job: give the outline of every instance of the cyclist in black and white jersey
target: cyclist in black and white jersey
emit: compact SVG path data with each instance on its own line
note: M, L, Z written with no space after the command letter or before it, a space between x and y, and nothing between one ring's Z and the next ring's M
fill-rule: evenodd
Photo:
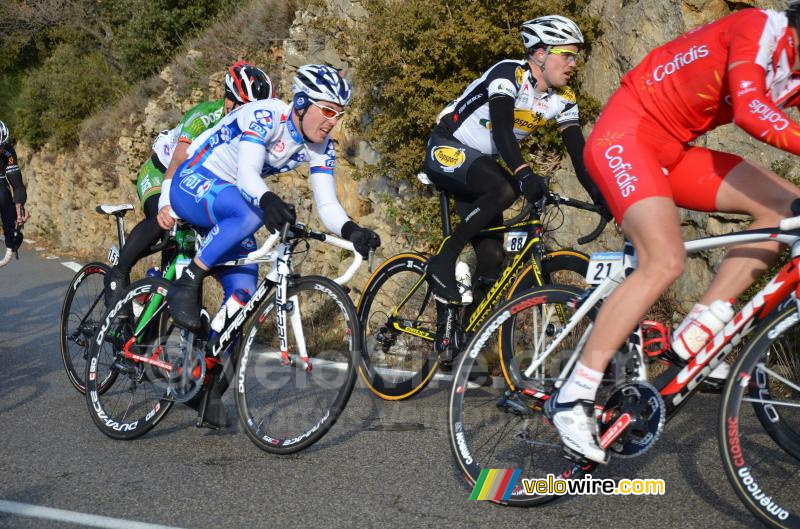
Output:
M24 207L27 197L26 190L18 164L17 156L13 146L8 143L9 133L8 129L4 123L0 121L0 215L2 222L6 250L0 262L0 267L9 263L14 252L19 246L22 240L15 240L16 227L21 225L29 219L29 214Z
M458 213L462 219L437 255L430 260L428 271L434 283L434 294L440 302L461 303L454 272L457 257L467 243L472 242L478 259L476 288L493 283L502 265L504 255L501 236L477 234L489 224L501 224L503 211L512 205L521 192L531 202L537 201L548 191L545 179L535 173L523 158L518 142L551 120L558 126L578 178L596 204L604 204L602 196L586 172L583 161L584 138L579 123L579 112L575 94L566 85L575 71L577 55L585 39L574 21L554 14L522 23L521 34L526 50L525 60L504 60L497 63L469 85L463 94L441 112L426 148L425 168L430 179L440 187L454 194Z

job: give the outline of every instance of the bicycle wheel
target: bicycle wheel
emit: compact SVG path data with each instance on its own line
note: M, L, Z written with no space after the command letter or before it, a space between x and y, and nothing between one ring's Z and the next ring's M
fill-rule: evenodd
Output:
M69 285L62 305L60 317L60 352L66 373L70 382L81 394L85 393L84 377L90 342L99 328L102 316L106 309L103 298L104 286L104 277L111 268L102 262L92 262L83 266L75 275Z
M373 274L367 283L357 308L357 314L363 331L362 348L358 369L360 376L371 390L383 400L401 400L413 396L427 385L437 370L438 362L434 344L437 322L436 306L431 287L425 279L426 258L417 254L405 253L393 256L382 264Z
M86 399L90 414L97 427L105 434L115 439L128 440L141 436L155 426L171 408L174 399L168 396L170 378L182 361L182 344L186 339L187 331L175 327L164 299L171 283L159 278L147 278L134 283L121 295L121 300L104 315L100 328L91 343L86 372Z
M527 494L521 479L546 479L549 474L566 478L576 478L591 470L595 465L580 466L565 457L557 431L543 415L542 406L549 395L541 391L539 381L521 378L520 369L506 370L501 367L498 345L500 340L499 329L513 317L528 313L538 314L544 330L538 351L542 350L561 329L560 320L541 321L541 314L554 313L553 306L561 306L571 315L568 305L577 298L579 291L565 287L543 287L524 292L498 308L475 333L460 358L449 397L448 422L452 452L469 485L474 487L484 469L520 469L519 482L511 483L506 497L501 493L488 499L513 506L532 506L556 499L555 495ZM572 353L587 327L579 326L559 345L552 358L547 358L544 364L553 374Z
M504 322L499 331L499 356L500 368L505 374L510 384L514 385L513 381L523 379L523 373L545 350L550 341L566 323L573 311L567 306L575 303L578 297L584 293L581 289L564 285L553 285L554 289L541 291L551 285L547 285L536 290L542 292L548 292L546 300L533 305L527 310L513 314ZM549 393L552 389L557 376L566 364L572 352L577 347L579 339L588 337L590 320L585 318L571 334L568 343L563 343L558 351L548 357L526 380L526 387ZM516 289L513 292L517 297L522 290ZM591 316L596 312L592 309Z
M785 308L769 316L757 329L753 338L744 346L731 369L731 374L723 390L720 417L719 441L724 470L739 498L759 520L771 527L800 528L800 489L795 485L800 477L800 438L797 431L800 426L800 370L798 366L798 347L800 343L800 327L796 303L790 302ZM790 356L782 356L788 349Z
M246 434L259 448L272 453L287 454L303 450L318 441L335 423L349 400L356 378L356 363L360 346L358 322L352 302L343 289L330 279L314 276L300 277L288 287L287 298L289 307L286 313L290 363L284 364L280 350L274 294L262 304L246 327L238 356L236 384L236 404L241 424ZM301 358L304 347L311 369L306 369Z

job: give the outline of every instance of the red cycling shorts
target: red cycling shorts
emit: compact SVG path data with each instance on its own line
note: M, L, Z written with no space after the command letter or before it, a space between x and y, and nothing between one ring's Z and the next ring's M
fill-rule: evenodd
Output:
M587 170L601 191L617 221L621 224L626 211L632 204L649 197L669 197L680 207L701 211L717 211L716 198L719 187L727 174L743 160L740 156L686 144L668 133L642 106L638 98L623 85L609 100L588 139L584 153Z

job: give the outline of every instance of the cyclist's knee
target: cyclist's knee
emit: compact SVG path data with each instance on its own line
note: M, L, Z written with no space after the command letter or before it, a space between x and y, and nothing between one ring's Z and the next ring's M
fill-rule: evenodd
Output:
M477 261L477 272L479 275L492 276L496 276L498 271L501 267L505 256L501 241L491 238L486 238L475 244L475 249Z
M661 252L640 257L638 268L644 272L648 278L656 282L661 281L668 285L675 281L685 270L686 260L686 253L683 247L682 246L672 249L665 249Z
M159 193L152 196L148 197L145 201L143 205L143 211L146 218L151 219L156 219L158 212L158 205L160 194Z

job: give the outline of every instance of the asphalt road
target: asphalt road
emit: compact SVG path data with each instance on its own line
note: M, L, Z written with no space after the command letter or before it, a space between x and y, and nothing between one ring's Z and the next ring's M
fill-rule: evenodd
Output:
M154 430L134 442L113 441L100 433L90 419L84 398L72 389L65 376L58 352L58 317L64 290L73 273L60 263L70 258L50 259L26 244L21 258L0 270L0 528L136 527L135 522L185 528L246 528L363 526L372 527L713 527L751 527L757 525L728 484L719 460L715 421L719 399L713 395L697 395L667 427L657 446L638 459L612 462L594 475L607 478L661 478L667 483L665 496L600 496L568 498L536 509L509 508L468 499L470 491L456 470L449 449L446 424L446 383L426 389L418 398L398 403L379 402L364 387L357 387L343 417L323 440L301 454L279 457L255 448L236 424L221 432L194 428L194 412L177 405ZM228 414L235 419L235 403L228 399Z

